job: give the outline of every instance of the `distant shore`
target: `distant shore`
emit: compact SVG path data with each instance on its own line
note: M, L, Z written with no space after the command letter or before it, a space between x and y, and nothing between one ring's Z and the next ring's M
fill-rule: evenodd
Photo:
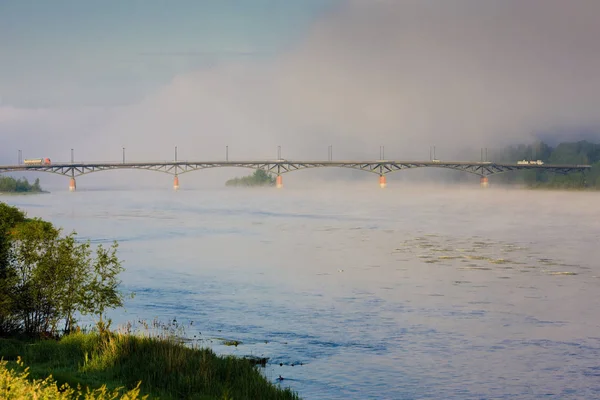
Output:
M48 194L52 193L51 192L43 190L42 191L38 191L20 192L6 192L0 191L0 196L14 196L31 195Z
M16 179L12 177L8 176L0 176L0 194L26 194L41 193L45 193L40 184L39 178L35 180L33 184L30 184L28 180L25 178Z
M275 179L272 175L265 171L261 169L257 169L252 175L241 177L237 177L226 181L225 185L231 187L254 187L275 186Z

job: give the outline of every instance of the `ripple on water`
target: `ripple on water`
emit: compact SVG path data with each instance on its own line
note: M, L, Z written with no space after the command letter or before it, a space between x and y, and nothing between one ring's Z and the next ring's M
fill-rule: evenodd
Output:
M393 399L432 398L459 399L482 398L600 398L600 338L590 338L600 330L597 305L600 295L598 273L597 226L598 212L576 194L557 208L549 197L527 192L535 201L517 201L502 192L450 192L438 199L426 192L407 197L405 190L398 197L391 191L359 193L315 192L301 198L290 190L255 193L196 191L137 193L94 192L45 197L40 205L32 197L25 200L31 215L39 215L75 229L98 245L120 238L127 271L123 276L123 287L138 293L134 299L126 299L126 311L116 311L113 320L140 318L195 321L185 329L199 343L216 348L219 353L270 357L264 373L272 382L298 390L304 399L386 398ZM237 347L223 345L217 337L241 341ZM576 235L555 235L576 230ZM347 273L334 273L339 267Z

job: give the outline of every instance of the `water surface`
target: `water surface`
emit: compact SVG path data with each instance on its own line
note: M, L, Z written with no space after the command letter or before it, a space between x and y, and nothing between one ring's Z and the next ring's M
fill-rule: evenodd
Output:
M54 192L48 195L3 198L34 216L41 216L98 244L118 240L124 265L123 288L137 295L112 316L116 322L157 319L182 323L189 336L221 353L270 357L264 374L273 381L280 375L285 378L281 385L293 387L305 399L387 398L394 399L543 398L600 398L600 207L597 193L585 193L465 188L396 186L383 190L350 184L344 186L261 190L234 189L107 191ZM221 338L242 341L238 347L223 346Z

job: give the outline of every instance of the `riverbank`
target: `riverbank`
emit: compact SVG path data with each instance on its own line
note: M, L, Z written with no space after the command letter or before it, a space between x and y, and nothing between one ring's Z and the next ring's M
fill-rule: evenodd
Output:
M12 177L8 176L0 176L0 193L40 193L44 192L40 184L39 178L32 184L25 178L16 179Z
M209 349L190 348L173 338L158 338L119 333L100 335L96 333L75 333L63 337L59 340L47 340L31 342L13 339L0 339L0 356L7 364L0 364L0 395L11 370L13 380L24 390L25 380L14 375L29 367L29 379L46 379L50 374L56 382L50 384L49 391L66 383L70 388L99 389L105 386L106 396L94 397L99 399L110 398L110 392L117 391L121 395L131 390L130 400L139 384L140 396L147 395L149 399L177 399L181 398L208 399L235 399L250 398L273 399L299 399L290 389L280 389L265 378L251 360L229 356L218 356Z
M46 191L26 192L4 192L0 191L0 196L15 196L34 195L45 194L49 194L52 192Z
M232 187L255 187L274 186L276 182L275 178L267 172L261 169L257 169L253 174L247 176L241 177L237 177L226 181L225 185Z

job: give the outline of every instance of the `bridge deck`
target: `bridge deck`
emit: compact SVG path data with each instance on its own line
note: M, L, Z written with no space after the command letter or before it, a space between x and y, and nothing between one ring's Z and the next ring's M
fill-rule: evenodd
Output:
M588 170L591 165L551 164L526 164L456 161L406 161L384 160L348 160L326 161L274 160L220 161L191 161L180 161L109 162L64 162L45 165L0 165L0 172L35 171L52 173L74 177L99 171L118 169L143 169L176 175L203 169L222 167L239 167L264 170L278 175L302 169L332 167L350 168L383 175L399 170L426 167L444 168L458 170L482 176L488 176L516 170L544 170L561 174Z

